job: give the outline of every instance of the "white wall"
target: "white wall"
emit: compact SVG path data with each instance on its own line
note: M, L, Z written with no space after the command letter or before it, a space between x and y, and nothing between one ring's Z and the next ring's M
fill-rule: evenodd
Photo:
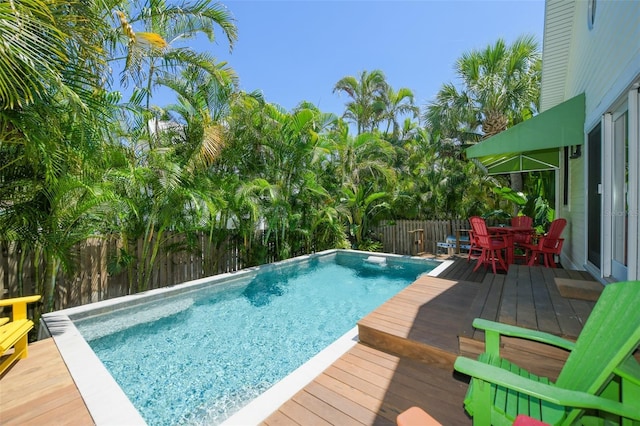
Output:
M590 30L587 23L588 0L579 0L575 3L571 45L570 46L564 97L565 100L584 92L586 97L585 144L582 150L584 155L579 159L570 160L570 193L568 206L562 206L562 197L559 201L558 216L567 218L570 225L564 233L566 247L563 251L563 261L567 266L582 269L587 262L586 185L586 135L600 121L603 114L613 109L618 101L626 99L631 84L640 74L640 1L597 0L594 27Z
M567 79L565 89L565 100L585 91L586 99L586 115L585 132L589 131L600 121L600 117L609 109L616 100L625 94L634 78L640 73L640 1L600 0L596 2L596 15L593 29L589 30L587 24L587 0L578 0L575 11Z

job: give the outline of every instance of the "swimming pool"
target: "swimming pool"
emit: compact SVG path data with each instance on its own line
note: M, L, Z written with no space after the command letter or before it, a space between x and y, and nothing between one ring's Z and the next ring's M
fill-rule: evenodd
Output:
M193 285L176 286L172 292L164 291L133 303L125 303L70 316L75 325L148 424L217 424L283 378L354 326L359 319L410 283L419 275L433 269L438 263L400 257L384 257L387 266L364 262L368 255L347 251L331 251L262 267Z

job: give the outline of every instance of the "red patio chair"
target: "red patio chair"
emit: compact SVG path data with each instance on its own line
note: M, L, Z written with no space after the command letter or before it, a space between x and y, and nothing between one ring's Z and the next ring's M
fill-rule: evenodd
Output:
M548 232L544 235L538 238L537 243L527 244L521 244L520 246L526 249L527 265L532 266L538 264L539 255L542 255L544 259L544 266L553 268L557 267L554 257L556 255L560 255L563 245L564 239L560 237L567 223L566 219L560 218L552 222Z
M523 215L519 216L515 216L511 218L511 226L516 227L532 227L533 225L533 218L532 218L528 216Z
M486 265L491 264L494 275L496 272L496 261L500 267L506 271L508 267L501 252L510 247L510 237L505 234L500 234L490 235L487 228L485 220L477 215L469 219L477 246L481 249L474 271L476 271L482 264Z
M531 244L533 235L533 218L526 216L516 216L511 218L511 226L519 228L527 228L531 229L531 232L513 232L512 235L513 240L514 248L518 248L523 249L522 245L527 244ZM526 262L526 250L523 254L516 254L513 256L517 259L522 259Z
M521 228L533 228L533 218L526 216L516 216L511 218L511 226ZM529 244L531 241L532 235L523 233L514 233L513 237L515 246L521 243Z
M482 248L481 248L476 240L473 230L469 230L468 232L469 238L469 250L468 255L467 262L469 262L473 259L474 260L478 259L481 256L482 252Z

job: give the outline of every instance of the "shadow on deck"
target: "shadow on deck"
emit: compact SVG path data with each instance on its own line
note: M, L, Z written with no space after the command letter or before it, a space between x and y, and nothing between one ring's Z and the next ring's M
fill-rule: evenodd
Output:
M485 274L481 276L469 271L471 267L465 267L466 262L457 259L450 271L444 273L445 278L422 277L363 319L358 323L360 342L391 353L451 369L457 356L462 355L474 358L484 350L484 333L473 328L472 323L476 317L542 331L573 340L578 336L595 303L591 301L565 298L560 293L555 283L555 278L570 278L580 280L594 280L586 272L512 265L507 274ZM503 353L505 357L537 374L555 378L559 372L568 354L563 350L551 349L545 344L527 342L517 339L503 338ZM464 278L452 279L453 275Z
M360 343L341 358L266 420L263 424L309 424L305 419L314 419L314 424L344 424L393 425L399 413L414 405L422 408L443 424L469 425L473 422L465 413L462 402L469 380L453 371L453 363L458 355L474 357L484 349L484 336L472 328L472 320L478 317L545 331L572 339L576 339L595 303L591 301L563 298L556 287L555 278L570 278L578 280L594 280L585 272L513 265L507 274L493 274L483 269L473 272L473 263L467 263L465 257L454 257L454 263L438 277L422 277L364 318L358 324ZM563 350L551 350L543 344L524 344L518 339L505 339L503 353L505 357L537 374L555 379L567 355Z
M570 338L577 336L594 303L560 296L555 285L555 278L592 279L585 272L518 266L512 267L507 274L493 274L482 269L474 273L464 257L459 257L440 277L422 277L359 322L360 342L271 415L263 423L270 425L395 425L396 415L412 406L419 406L444 425L471 425L471 420L465 413L462 402L468 385L466 378L453 372L452 365L457 355L475 356L483 347L483 336L470 326L475 316L547 331ZM52 340L33 345L30 356L16 365L2 378L0 424L39 424L47 419L56 423L91 424L92 420ZM536 346L523 347L517 341L505 341L505 356L538 374L554 378L565 354L552 352ZM10 403L10 394L30 396ZM52 374L54 360L60 374L54 378Z

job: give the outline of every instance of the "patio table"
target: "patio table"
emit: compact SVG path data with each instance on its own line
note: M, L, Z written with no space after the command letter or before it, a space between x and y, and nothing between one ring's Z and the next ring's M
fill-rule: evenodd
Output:
M514 235L518 234L522 234L527 235L535 233L535 229L530 227L506 226L492 226L487 228L490 233L499 234L507 234L508 238L508 244L509 246L507 250L507 263L511 264L515 263L514 244Z

